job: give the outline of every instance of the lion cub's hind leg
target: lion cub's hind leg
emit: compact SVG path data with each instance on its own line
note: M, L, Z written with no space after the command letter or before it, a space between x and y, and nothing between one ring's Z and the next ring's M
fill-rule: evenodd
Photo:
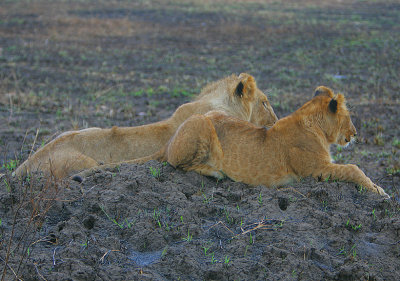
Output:
M206 117L202 115L194 115L182 124L169 142L166 152L167 161L173 166L188 171L195 171L201 174L215 177L219 179L223 178L224 175L221 171L222 167L223 151L214 127L211 121Z
M76 151L75 152L71 152L67 155L63 154L59 156L57 152L49 161L49 167L50 173L54 175L57 178L62 178L72 174L79 171L97 166L99 163L92 158L80 152Z

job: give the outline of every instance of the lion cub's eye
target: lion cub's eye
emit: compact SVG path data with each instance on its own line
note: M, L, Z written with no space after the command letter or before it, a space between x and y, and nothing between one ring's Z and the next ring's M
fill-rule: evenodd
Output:
M265 108L267 109L268 104L266 103L268 102L264 101L262 103Z

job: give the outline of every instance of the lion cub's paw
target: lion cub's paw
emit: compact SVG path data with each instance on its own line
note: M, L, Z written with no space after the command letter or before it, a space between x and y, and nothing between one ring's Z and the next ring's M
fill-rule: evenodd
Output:
M386 199L390 199L390 196L379 186L375 184L373 184L373 188L375 189L377 193L381 195Z
M82 171L78 173L73 175L71 178L71 179L80 183L82 182L84 178L94 175L94 174L99 172L103 170L102 169L98 167L93 167L95 168L90 168Z
M210 173L210 176L217 178L219 180L221 180L225 178L225 176L222 172L218 171L214 171Z

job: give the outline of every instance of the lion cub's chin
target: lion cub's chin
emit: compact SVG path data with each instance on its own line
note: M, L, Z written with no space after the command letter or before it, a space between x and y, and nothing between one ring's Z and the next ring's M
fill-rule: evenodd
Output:
M356 138L355 137L351 137L350 140L351 141L346 141L346 139L345 138L341 138L340 141L337 142L337 144L343 148L347 148L353 144L356 140Z

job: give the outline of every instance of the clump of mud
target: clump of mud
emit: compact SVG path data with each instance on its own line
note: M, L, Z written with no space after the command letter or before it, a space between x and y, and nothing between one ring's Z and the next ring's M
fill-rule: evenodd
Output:
M141 165L124 165L113 171L101 171L79 183L72 181L58 183L38 178L23 182L7 177L3 178L0 185L1 250L2 265L9 251L6 278L12 279L16 275L27 280L276 280L400 280L400 205L394 200L385 200L378 195L358 189L354 184L331 182L317 182L311 179L279 188L253 187L227 179L220 181L191 172L187 173L154 161Z

